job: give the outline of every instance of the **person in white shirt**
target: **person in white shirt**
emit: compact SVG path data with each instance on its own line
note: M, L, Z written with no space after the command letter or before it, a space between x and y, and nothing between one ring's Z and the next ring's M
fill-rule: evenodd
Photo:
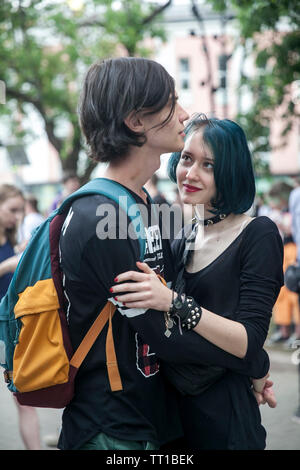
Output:
M45 219L38 209L38 202L37 198L33 195L26 196L25 207L25 215L22 226L22 233L23 239L27 241L30 239L33 232Z

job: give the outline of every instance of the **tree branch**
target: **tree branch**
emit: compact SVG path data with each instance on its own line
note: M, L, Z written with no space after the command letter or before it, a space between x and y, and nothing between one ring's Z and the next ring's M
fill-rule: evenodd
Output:
M105 27L105 23L102 22L94 19L86 19L86 20L79 22L78 25L79 27L94 26L99 26L104 28Z
M209 95L210 101L210 111L214 116L215 112L215 104L214 93L215 89L213 83L213 79L211 59L210 53L208 45L207 39L204 22L202 15L201 15L197 6L195 0L191 0L192 12L196 18L202 31L200 38L202 43L202 48L206 61L206 65L207 65L206 69L207 77L203 83L208 84L210 91Z
M53 121L48 118L46 112L42 103L40 100L36 99L31 96L7 86L6 91L6 95L23 103L29 103L33 105L37 109L41 116L44 122L45 126L45 130L47 134L48 139L58 152L60 152L62 145L61 141L55 136L54 129L54 125Z
M173 0L168 0L165 4L157 8L148 16L142 21L142 24L145 25L152 22L156 16L163 12L166 8L170 6ZM105 28L106 24L102 22L91 18L92 19L87 19L83 21L78 24L79 27L92 26L99 26Z
M165 4L157 8L147 17L143 20L142 24L144 25L149 23L153 21L154 18L165 10L165 9L171 5L172 1L173 0L168 0Z

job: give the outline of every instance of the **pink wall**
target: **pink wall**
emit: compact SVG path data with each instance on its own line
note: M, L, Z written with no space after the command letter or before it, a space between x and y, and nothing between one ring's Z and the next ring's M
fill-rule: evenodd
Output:
M203 50L201 38L188 36L175 39L175 49L177 68L177 83L179 74L178 65L180 58L189 58L191 66L191 85L193 98L191 104L188 108L188 112L202 112L211 115L213 110L209 91L210 85L208 84L201 86L201 82L205 81L208 77L207 68L207 62ZM219 83L218 58L222 51L221 43L212 37L208 37L206 41L209 49L211 62L211 74L213 78L212 83L214 87L218 87ZM227 83L228 103L228 112L227 117L231 118L235 115L236 105L236 101L235 96L232 92L232 83L230 83L230 60L228 63ZM221 99L222 90L219 90L213 97L215 105L215 115L221 118L225 117ZM226 53L230 54L230 40L226 48Z
M201 82L207 78L207 64L202 47L202 42L200 38L186 35L182 37L175 37L174 42L175 42L174 49L176 65L176 82L179 99L187 94L180 89L180 81L179 58L189 58L190 64L190 82L191 84L190 101L187 105L182 99L182 103L189 113L202 112L211 116L212 108L208 85L201 86ZM279 135L282 127L281 122L279 117L279 113L275 113L271 126L271 144L274 147L270 154L270 169L273 174L297 174L300 170L299 133L299 128L296 124L288 136L288 145L280 149L274 148L281 141ZM237 110L237 94L236 87L239 81L238 73L238 69L233 67L233 59L230 59L227 64L227 110L222 106L222 91L220 90L214 94L215 112L215 117L235 119ZM219 41L211 37L207 37L207 42L210 53L213 84L216 88L219 83L218 57L222 52L222 47ZM226 53L230 54L233 47L230 37L226 38Z

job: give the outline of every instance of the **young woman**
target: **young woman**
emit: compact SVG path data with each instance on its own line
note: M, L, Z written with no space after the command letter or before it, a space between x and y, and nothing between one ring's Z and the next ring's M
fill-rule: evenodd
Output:
M8 184L2 184L0 187L0 264L5 267L5 263L10 263L3 271L6 273L2 275L0 268L0 300L5 294L7 290L17 263L17 257L15 254L15 247L17 243L16 239L18 226L22 221L24 213L25 200L21 191L15 186ZM25 446L29 450L40 450L41 446L39 432L39 427L38 418L35 408L24 406L20 406L16 400L14 400L16 404L18 412L20 433Z
M183 331L188 330L186 341L195 332L218 347L236 357L246 360L253 358L262 348L266 338L273 307L283 283L282 262L283 253L281 237L275 224L266 217L251 218L246 213L253 203L255 192L255 185L250 153L243 130L235 123L229 120L208 119L197 115L186 128L185 146L181 153L172 154L169 166L170 177L177 182L183 203L194 205L196 217L191 227L195 250L189 249L184 236L174 241L173 252L177 275L177 281L173 290L163 285L145 263L138 263L138 267L142 272L131 271L117 276L118 283L111 288L117 299L130 308L153 308L166 312ZM182 420L187 446L199 449L264 449L266 433L261 423L258 405L255 399L250 378L228 370L202 393L192 395L181 388L180 403ZM266 379L253 382L254 389L264 394L263 402L267 401L273 406L270 389L265 389ZM176 370L181 373L179 365L165 364L166 375L177 386L183 382L176 379Z
M1 263L15 256L15 251L14 249L17 244L16 238L18 225L21 223L23 218L25 201L22 193L19 189L12 185L6 184L0 185L0 263ZM12 272L8 272L0 277L0 300L5 295L13 274L13 269Z

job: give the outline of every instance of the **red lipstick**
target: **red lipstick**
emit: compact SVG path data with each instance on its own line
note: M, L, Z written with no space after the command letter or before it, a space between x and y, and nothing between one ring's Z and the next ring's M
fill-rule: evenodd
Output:
M186 192L196 192L201 190L201 188L194 187L194 186L186 184L183 184L184 188L185 188Z

